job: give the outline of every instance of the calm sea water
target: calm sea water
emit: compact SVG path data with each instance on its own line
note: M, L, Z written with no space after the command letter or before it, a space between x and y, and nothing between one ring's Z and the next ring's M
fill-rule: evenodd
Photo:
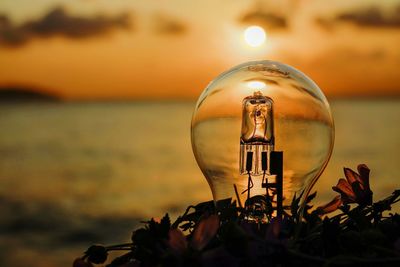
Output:
M195 162L190 146L190 119L195 103L187 102L168 102L164 103L61 103L0 105L0 266L70 266L71 260L92 243L114 243L128 240L132 229L138 226L139 221L153 216L160 217L167 211L174 216L182 212L187 205L210 199L211 195L209 188ZM328 201L336 194L330 189L342 175L342 166L354 168L360 163L366 163L371 169L371 185L375 193L375 199L385 196L400 186L400 101L359 101L339 100L331 103L336 125L336 141L331 161L315 187L319 195L316 204Z

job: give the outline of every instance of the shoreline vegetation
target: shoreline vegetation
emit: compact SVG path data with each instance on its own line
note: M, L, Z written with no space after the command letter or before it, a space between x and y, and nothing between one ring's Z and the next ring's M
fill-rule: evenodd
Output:
M0 87L0 103L14 103L37 102L60 102L62 101L60 97L50 93L44 91L28 88L19 87L13 86L7 87Z
M152 219L145 222L143 227L133 231L130 243L109 246L93 245L80 257L73 262L73 267L89 267L100 264L110 267L171 266L358 266L394 266L400 263L400 214L390 212L392 205L400 201L400 189L396 190L389 196L379 201L373 202L373 194L369 184L369 168L363 164L359 164L358 173L348 168L344 168L345 179L340 179L332 189L339 194L330 202L314 209L311 203L316 196L316 192L308 196L304 207L299 207L300 196L294 197L290 206L285 210L283 218L274 218L266 223L264 219L270 215L266 201L262 196L255 196L243 208L237 207L235 199L204 202L187 208L183 215L179 216L175 222L171 222L167 213L161 220ZM250 205L258 200L258 207L266 207L259 210L258 218L248 219L249 212L255 212ZM110 251L125 252L108 261Z
M0 86L0 103L18 103L35 102L42 103L40 102L68 103L81 102L85 103L98 102L114 102L118 103L131 102L165 102L188 101L194 102L197 99L188 97L180 98L172 98L160 99L137 97L118 97L98 98L94 97L89 99L68 99L49 90L36 87L22 86L18 85ZM335 96L327 96L331 100L369 101L400 101L400 95L398 94L382 96L378 94L377 95L357 96L343 96L339 95Z

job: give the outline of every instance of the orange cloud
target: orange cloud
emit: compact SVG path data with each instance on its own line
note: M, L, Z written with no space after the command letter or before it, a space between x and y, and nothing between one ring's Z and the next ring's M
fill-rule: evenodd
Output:
M316 19L317 24L327 29L332 29L335 23L338 22L350 23L360 27L390 28L400 28L400 5L398 5L391 13L387 14L380 8L376 6L372 6L355 10L343 12L336 14L333 19L320 18L320 17Z
M287 18L278 14L267 12L261 11L257 9L246 13L239 18L239 22L243 24L253 24L262 26L269 29L276 30L280 30L288 28Z
M123 13L114 17L107 17L103 15L98 15L91 18L87 18L75 16L66 13L64 9L60 7L56 7L50 11L41 18L37 20L28 21L18 26L12 24L7 16L3 15L0 15L0 42L3 46L14 47L22 46L35 38L45 38L55 36L61 36L73 39L86 38L105 34L117 28L121 28L126 29L131 27L131 22L129 14Z
M173 35L179 35L184 33L187 31L187 27L185 23L173 17L165 15L166 14L157 14L154 18L154 28L156 32L160 34Z

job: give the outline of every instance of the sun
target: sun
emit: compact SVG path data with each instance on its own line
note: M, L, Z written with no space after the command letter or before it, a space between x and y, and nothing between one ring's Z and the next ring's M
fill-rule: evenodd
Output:
M265 43L266 39L266 34L263 28L259 26L250 26L244 30L244 39L247 45L254 47L258 47Z

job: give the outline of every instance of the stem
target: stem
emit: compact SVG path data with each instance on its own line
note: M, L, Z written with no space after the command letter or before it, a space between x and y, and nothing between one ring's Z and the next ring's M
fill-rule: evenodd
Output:
M120 244L108 246L105 248L108 250L110 249L122 247L133 246L133 243L122 243L124 244Z
M178 217L175 222L171 225L171 228L177 228L180 223L182 222L184 217L187 216L188 213L191 208L195 208L195 206L191 205L187 207L183 215Z
M126 248L120 247L122 248L117 248L107 249L107 251L116 251L120 250L127 251L133 249L131 248Z
M243 208L240 198L237 188L236 184L234 184L234 188L235 192L239 207L242 208Z

